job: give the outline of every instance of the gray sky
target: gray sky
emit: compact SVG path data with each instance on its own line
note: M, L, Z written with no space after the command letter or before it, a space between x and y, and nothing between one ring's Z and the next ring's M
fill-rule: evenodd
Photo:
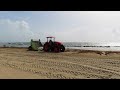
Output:
M41 39L41 41L46 41L46 37L49 36L55 36L57 41L66 42L120 42L120 11L1 11L0 14L0 42L15 42L30 41L31 37L33 39Z

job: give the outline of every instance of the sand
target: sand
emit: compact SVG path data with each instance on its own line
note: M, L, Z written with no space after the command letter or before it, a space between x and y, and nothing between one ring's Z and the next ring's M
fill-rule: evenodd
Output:
M84 51L78 50L66 50L66 52L56 53L49 53L41 51L29 51L25 48L0 48L0 79L120 79L120 53L118 52L107 52L107 54L102 52L103 53L96 51L88 51L82 50Z

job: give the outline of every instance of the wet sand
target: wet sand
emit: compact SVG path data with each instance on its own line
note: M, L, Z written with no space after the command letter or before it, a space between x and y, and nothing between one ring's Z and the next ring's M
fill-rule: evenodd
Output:
M56 53L49 53L41 51L28 51L27 48L0 48L0 79L120 79L120 52L102 52L98 51L74 50L66 50L66 52Z

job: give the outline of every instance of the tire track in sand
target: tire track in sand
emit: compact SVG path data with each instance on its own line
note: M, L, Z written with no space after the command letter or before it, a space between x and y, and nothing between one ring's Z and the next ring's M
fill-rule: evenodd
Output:
M75 75L75 76L79 75L83 75L87 77L100 78L108 78L110 74L111 73L107 71L98 72L100 73L98 74L104 73L104 75L101 75L95 74L96 72L94 74L93 71L96 71L92 68L89 68L85 66L82 66L74 64L70 63L72 64L65 63L61 62L63 63L58 62L60 63L56 62L48 61L41 60L41 62L40 60L38 64L38 62L35 64L31 63L33 64L27 63L25 63L25 67L22 66L24 66L23 62L21 65L21 62L11 61L8 63L8 62L6 63L12 67L26 71L30 71L36 73L34 72L38 72L38 71L36 71L28 68L31 67L36 68L46 69L54 71L59 72L69 73ZM54 78L52 77L57 78L69 78L64 76L63 76L59 74L57 74L58 76L53 75L53 76L49 73L43 73L39 71L39 72L39 74L45 75L50 78L50 77ZM69 68L73 69L77 69L75 70L71 70L73 71L63 69L59 68L61 69L57 69L53 67L52 69L51 67L49 68L48 66L56 66L68 68L71 69ZM85 73L87 69L87 71L92 71L91 73L89 72ZM108 77L107 75L106 77L105 74L106 74L109 73ZM102 70L96 70L97 72L100 71ZM45 66L46 64L46 68ZM25 68L26 66L27 68ZM78 71L79 69L79 73ZM84 70L84 74L83 72ZM74 76L73 78L75 78ZM77 78L79 78L78 76ZM41 66L42 65L44 66Z
M34 58L31 58L31 60L25 59L23 60L22 58L18 57L17 56L18 61L17 62L14 58L10 57L6 56L8 57L1 57L7 60L5 61L6 60L2 61L2 59L0 62L7 66L21 70L30 72L38 74L45 76L49 78L61 78L59 79L64 78L79 78L79 75L81 75L85 77L100 78L109 78L113 75L116 75L120 77L120 75L114 72L108 71L108 70L104 68L105 69L101 68L97 68L90 66L78 63L78 62L74 62L74 59L81 61L80 62L83 61L83 59L78 58L74 58L72 62L72 59L68 57L66 58L65 59L66 60L60 61L55 61L55 57L54 59L48 59L49 57L48 58L46 57L41 58L37 60L34 60ZM73 74L70 77L66 75L71 74ZM93 62L98 60L93 59ZM64 58L65 57L61 58L62 59L64 59ZM89 60L92 61L92 59ZM52 73L50 72L51 70L52 72ZM67 61L70 60L69 62ZM94 62L97 63L99 62ZM84 60L85 61L85 58ZM25 63L22 63L23 62ZM44 70L41 70L42 69Z

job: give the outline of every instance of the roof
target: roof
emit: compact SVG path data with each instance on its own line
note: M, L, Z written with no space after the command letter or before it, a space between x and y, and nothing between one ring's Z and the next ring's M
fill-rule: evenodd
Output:
M48 38L56 38L52 36L48 36L50 37L45 37Z

